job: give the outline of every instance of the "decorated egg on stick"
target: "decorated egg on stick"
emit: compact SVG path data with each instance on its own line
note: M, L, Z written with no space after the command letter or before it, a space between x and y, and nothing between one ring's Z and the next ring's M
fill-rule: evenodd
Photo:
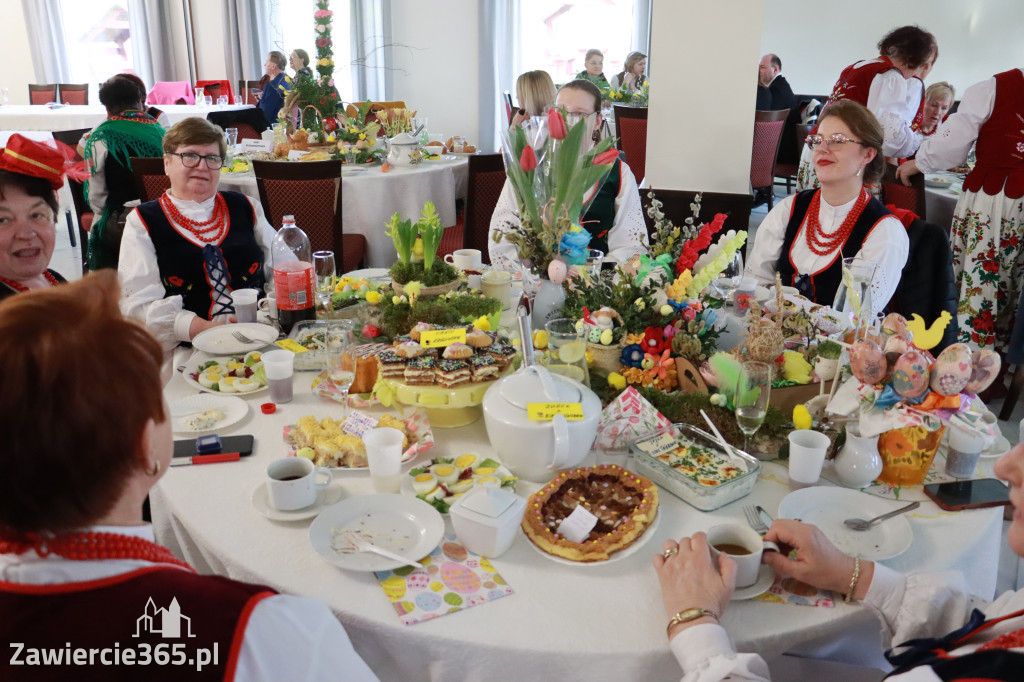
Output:
M899 395L909 398L916 398L926 393L929 387L931 361L925 354L916 349L910 349L901 355L897 360L893 368L892 379L893 388Z
M990 349L983 349L972 354L971 360L972 368L970 379L963 389L963 393L978 394L990 386L997 376L1001 367L1001 359L997 352Z
M850 364L853 375L862 382L866 384L876 384L883 380L887 370L887 366L882 348L872 340L861 340L854 341L850 350Z
M939 354L931 368L930 388L937 393L947 396L959 394L964 389L971 377L972 371L971 349L965 344L957 343L948 347Z

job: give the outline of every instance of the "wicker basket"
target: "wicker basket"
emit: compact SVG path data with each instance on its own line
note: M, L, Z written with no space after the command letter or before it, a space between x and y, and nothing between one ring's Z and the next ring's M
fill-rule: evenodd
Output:
M622 365L621 360L621 353L625 345L624 338L617 343L609 345L604 345L597 343L587 342L587 350L593 355L593 360L592 367L606 373L616 372L620 370Z
M457 290L461 283L461 280L457 279L444 284L426 287L428 286L421 287L419 296L424 297L439 296L451 291ZM397 295L403 295L404 289L404 285L393 281L391 285Z

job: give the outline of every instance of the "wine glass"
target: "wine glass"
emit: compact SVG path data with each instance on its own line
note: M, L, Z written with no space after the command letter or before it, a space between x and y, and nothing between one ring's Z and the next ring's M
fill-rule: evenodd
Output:
M317 297L325 311L326 318L330 320L333 307L331 301L334 287L335 267L335 256L333 251L324 250L313 253Z
M348 394L355 377L355 339L351 320L339 320L328 323L327 339L326 368L328 378L343 395L342 404L342 411L343 417L347 412L347 404Z
M715 287L722 293L724 300L729 301L732 297L733 293L737 288L743 273L744 264L741 252L737 250L731 259L715 281Z
M750 437L759 429L765 418L768 405L772 380L772 369L768 364L754 361L748 361L743 363L742 369L737 384L734 402L737 422L740 429L744 434L744 450L748 451Z

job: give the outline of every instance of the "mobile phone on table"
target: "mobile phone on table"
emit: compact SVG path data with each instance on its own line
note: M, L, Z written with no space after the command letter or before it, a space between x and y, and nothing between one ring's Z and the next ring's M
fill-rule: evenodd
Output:
M180 440L174 440L174 457L190 457L202 454L232 453L237 452L243 457L252 454L255 438L251 435L240 435L238 436L226 436L221 438L221 445L219 449L201 453L197 451L196 439Z
M1009 505L1008 487L1001 481L991 478L924 485L924 493L943 509L951 511Z

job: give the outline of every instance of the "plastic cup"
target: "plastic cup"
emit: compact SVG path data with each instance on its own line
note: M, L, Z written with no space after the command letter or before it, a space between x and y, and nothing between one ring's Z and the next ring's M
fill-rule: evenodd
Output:
M375 490L382 493L400 493L402 448L404 436L402 432L393 428L375 428L364 433L363 438L365 444L372 483Z
M956 478L970 478L974 473L981 452L985 446L985 441L983 436L975 431L953 426L949 433L948 449L945 472Z
M231 295L236 316L238 323L252 323L256 322L258 290L254 289L239 289L231 291Z
M824 434L816 431L806 430L797 430L790 433L788 437L790 446L789 457L789 476L791 487L796 488L808 487L816 484L820 477L825 457L831 440Z
M281 349L266 352L261 355L270 391L270 397L273 402L279 404L290 402L293 398L294 353L288 350Z

